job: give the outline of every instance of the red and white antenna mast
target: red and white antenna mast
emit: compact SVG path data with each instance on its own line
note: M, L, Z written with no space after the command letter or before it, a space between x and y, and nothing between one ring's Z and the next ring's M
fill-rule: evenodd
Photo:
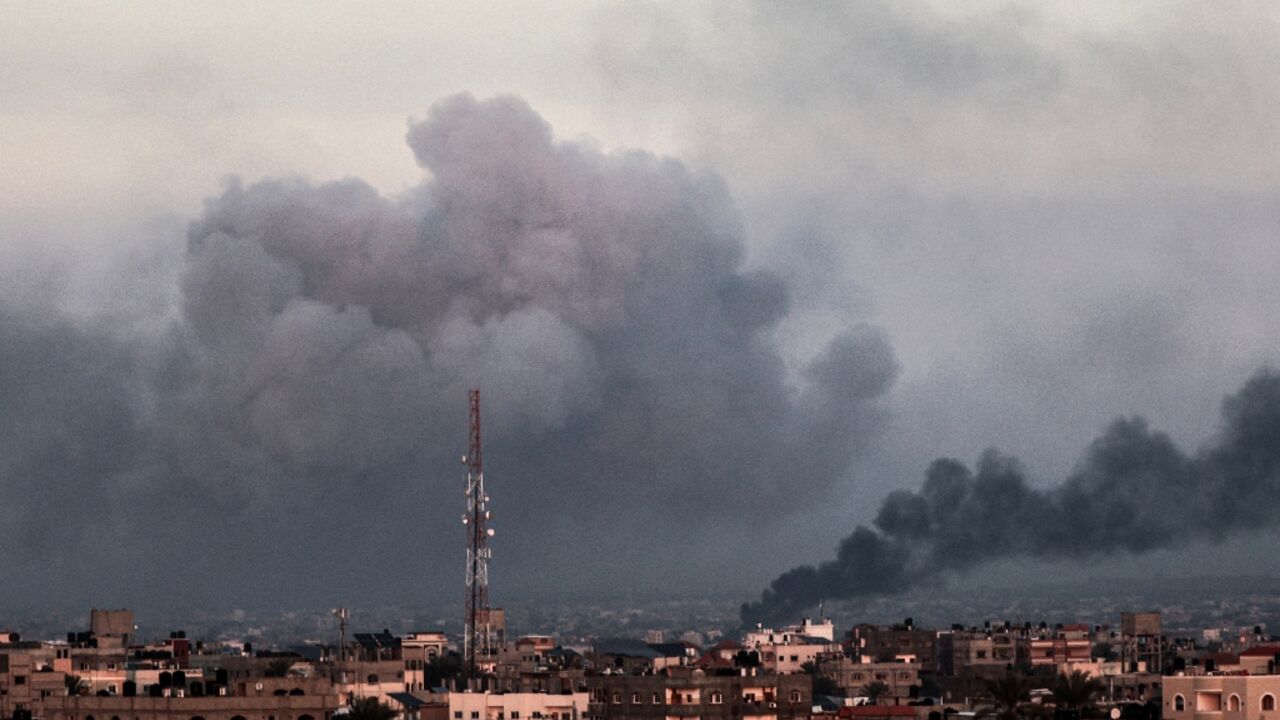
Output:
M480 660L491 655L490 641L491 635L488 590L488 561L492 555L487 541L494 531L486 527L490 514L486 507L489 500L484 488L482 461L480 390L474 389L469 392L469 422L470 450L463 460L467 467L466 484L467 511L462 520L468 531L466 578L467 597L464 636L464 670L470 687L480 673Z

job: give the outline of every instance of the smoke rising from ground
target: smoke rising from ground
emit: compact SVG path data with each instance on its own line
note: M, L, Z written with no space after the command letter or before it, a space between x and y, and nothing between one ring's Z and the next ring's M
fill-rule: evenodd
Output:
M67 323L35 326L19 317L0 316L5 362L0 368L3 421L33 437L7 432L0 467L8 515L0 539L31 538L36 567L53 547L78 579L93 578L112 589L142 582L155 589L274 595L281 584L300 590L357 585L421 592L423 566L454 586L462 487L457 457L465 447L465 392L482 387L499 550L496 566L511 583L565 581L538 568L574 565L574 583L619 576L614 567L584 570L576 559L580 546L616 554L638 546L650 565L626 569L631 580L663 576L661 548L680 533L743 522L768 522L799 491L821 498L846 471L856 449L881 425L879 402L898 370L885 336L870 327L849 327L800 368L788 369L770 333L789 315L789 285L767 269L747 269L738 216L721 180L641 151L606 154L581 144L556 142L547 123L522 101L509 97L480 101L465 95L444 99L408 131L408 145L431 178L401 198L386 197L356 178L317 186L294 178L229 184L192 225L178 285L180 308L169 329L144 342ZM59 519L28 523L62 539L49 544L23 528L43 507ZM82 532L110 551L92 556Z
M1280 374L1263 370L1223 402L1223 424L1217 441L1193 455L1184 454L1165 434L1151 430L1142 418L1116 420L1090 446L1074 472L1060 484L1043 490L1030 487L1019 461L989 449L972 469L953 459L938 459L931 466L919 491L894 491L883 502L871 528L860 526L840 543L835 560L794 568L774 580L759 601L742 606L743 622L771 621L789 618L822 601L896 592L1001 559L1016 557L1082 560L1121 553L1137 553L1214 540L1280 524Z

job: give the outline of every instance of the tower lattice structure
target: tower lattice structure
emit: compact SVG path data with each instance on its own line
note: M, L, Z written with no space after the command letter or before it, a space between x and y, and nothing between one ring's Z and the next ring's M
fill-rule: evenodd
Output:
M472 681L480 675L480 662L491 654L490 608L488 594L488 562L491 556L488 540L494 532L487 527L490 513L487 509L488 498L484 486L482 454L480 390L474 389L469 392L469 453L463 458L467 467L466 480L466 495L467 511L463 518L468 537L466 564L466 613L464 633L464 665L468 680Z

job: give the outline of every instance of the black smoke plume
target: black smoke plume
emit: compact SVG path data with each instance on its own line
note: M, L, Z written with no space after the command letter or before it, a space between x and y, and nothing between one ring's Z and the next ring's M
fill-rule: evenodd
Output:
M1197 542L1216 542L1233 535L1280 525L1280 374L1262 370L1224 403L1222 428L1216 441L1192 456L1184 453L1164 434L1151 430L1142 418L1117 420L1092 442L1073 474L1056 486L1043 489L1030 488L1018 460L988 449L972 470L954 459L939 459L932 464L919 491L896 490L885 499L870 529L861 525L839 543L835 560L791 569L774 580L758 602L743 605L741 615L745 624L791 618L822 600L894 593L1002 558L1084 559L1121 553L1140 553Z

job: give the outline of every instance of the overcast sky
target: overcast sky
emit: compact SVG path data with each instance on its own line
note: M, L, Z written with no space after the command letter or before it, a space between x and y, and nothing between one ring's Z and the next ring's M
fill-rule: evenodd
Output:
M752 593L791 564L819 561L893 489L917 487L930 460L946 455L970 463L990 446L1022 459L1033 485L1057 484L1111 419L1140 414L1190 452L1215 437L1222 398L1277 358L1280 257L1280 17L1268 3L377 3L91 3L0 3L0 420L0 537L25 549L0 567L30 577L26 599L54 593L88 605L135 604L140 584L221 603L296 601L265 573L320 601L460 599L465 387L483 385L495 430L486 458L495 513L494 597L646 591L666 580L678 592ZM977 575L1184 572L1188 566L1278 573L1275 535L1096 563L1016 564Z

